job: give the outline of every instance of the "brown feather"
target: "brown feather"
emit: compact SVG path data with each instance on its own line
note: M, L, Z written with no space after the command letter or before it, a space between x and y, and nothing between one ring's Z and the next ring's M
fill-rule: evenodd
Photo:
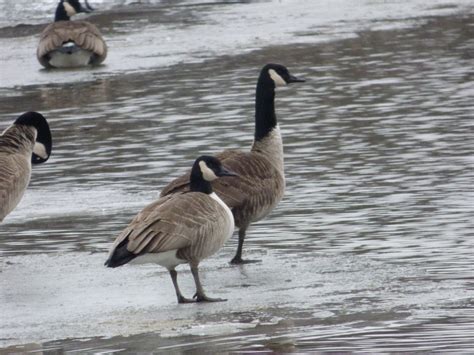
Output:
M213 189L218 195L231 209L234 215L236 227L241 227L266 216L282 198L284 191L285 184L284 177L264 154L257 152L243 152L236 150L226 150L216 155L225 168L234 172L239 176L222 179L218 179L212 183ZM161 196L184 192L189 190L189 179L190 173L188 172L169 183L161 192Z
M32 129L28 127L12 125L0 136L0 222L15 208L20 201L29 183L31 174L31 157L33 149L35 136Z
M159 253L171 250L178 250L178 257L189 261L202 259L215 253L222 245L227 237L220 230L223 219L227 218L225 211L216 201L206 194L194 192L184 194L165 196L147 206L136 216L125 230L117 237L112 248L111 255L117 246L128 238L127 250L136 255L146 253Z
M51 52L61 47L64 42L73 41L78 46L85 50L93 52L96 56L95 60L93 64L98 64L104 61L107 55L107 47L98 28L90 22L84 21L59 21L50 24L42 31L37 51L37 57L41 64L48 66L46 56Z

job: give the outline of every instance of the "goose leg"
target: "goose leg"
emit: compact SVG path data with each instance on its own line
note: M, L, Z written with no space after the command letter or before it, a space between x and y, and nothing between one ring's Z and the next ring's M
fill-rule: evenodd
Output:
M195 266L191 266L191 270L196 286L196 295L195 293L194 297L196 300L196 302L217 302L228 301L225 299L217 298L213 298L206 296L199 277L198 267L197 265Z
M234 257L230 262L232 264L245 264L258 262L261 260L243 260L242 258L242 254L243 244L245 239L246 233L248 226L240 228L239 227L238 238L238 246L237 251Z
M186 298L181 294L177 281L177 271L174 269L169 269L169 272L172 279L173 284L175 289L178 302L179 303L191 303L195 302L194 300Z

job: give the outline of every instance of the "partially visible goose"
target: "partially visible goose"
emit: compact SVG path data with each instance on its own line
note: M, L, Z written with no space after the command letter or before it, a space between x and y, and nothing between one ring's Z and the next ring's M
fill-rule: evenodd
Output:
M282 139L276 117L274 105L275 88L298 82L305 82L291 75L286 67L276 64L267 64L261 70L256 89L255 120L255 132L253 145L248 153L236 150L227 150L215 155L225 167L235 172L239 176L223 180L214 181L213 188L217 194L232 210L235 221L235 225L239 230L238 250L230 263L239 264L250 262L242 259L242 249L247 229L250 224L263 218L270 213L283 197L285 188L283 149ZM189 173L176 179L164 188L160 196L164 196L189 190Z
M175 269L177 265L189 263L196 286L196 293L194 297L197 302L225 301L223 299L207 297L199 280L198 267L201 260L208 257L217 252L230 237L234 228L234 221L231 211L213 191L210 182L222 176L235 176L235 174L225 169L217 158L207 156L201 156L194 163L191 173L191 185L190 192L182 194L163 197L144 208L132 221L129 225L117 238L112 247L105 265L109 267L119 267L138 257L147 257L147 259L167 268L170 274L176 293L178 303L194 302L181 294L177 281L177 273Z
M45 118L40 114L36 112L27 112L18 117L13 124L4 131L0 137L0 222L15 208L21 199L29 183L31 174L31 164L39 164L47 161L51 153L52 145L52 141L49 126Z
M57 7L55 17L55 21L46 27L41 34L40 40L37 51L37 56L39 63L45 67L67 68L91 65L97 65L103 62L107 55L107 46L96 26L86 21L70 21L70 17L81 12L89 12L93 10L86 1L86 7L83 7L78 0L60 0Z

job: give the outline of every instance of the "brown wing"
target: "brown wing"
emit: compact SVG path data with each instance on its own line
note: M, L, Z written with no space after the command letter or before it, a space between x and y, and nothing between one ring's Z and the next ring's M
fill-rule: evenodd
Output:
M21 199L29 182L30 176L30 166L28 160L23 156L19 154L6 154L0 150L0 223L4 218L4 217L14 209Z
M216 156L226 168L238 174L238 177L227 177L218 179L212 183L213 188L225 203L231 208L239 207L251 200L261 198L261 196L274 195L275 191L279 190L282 178L276 170L266 158L261 154L250 152L243 152L235 150L227 150L216 155ZM189 190L189 180L190 172L174 180L162 190L161 196L164 196Z
M267 158L260 154L251 152L246 153L238 151L226 151L216 156L223 162L223 164L226 168L237 173L238 177L228 177L219 179L213 182L212 186L216 192L227 205L231 208L248 208L248 206L261 206L273 204L273 202L265 200L275 200L276 191L282 191L284 186L279 186L284 184L284 179L268 160ZM255 212L248 211L251 215Z
M161 190L160 197L176 193L184 192L189 191L190 177L190 170L188 172L172 181ZM215 155L224 165L226 159L232 159L230 158L235 157L246 154L237 150L227 150L222 152Z
M189 191L190 177L190 170L183 175L176 178L163 188L160 194L161 197L168 195L177 193L181 193ZM216 155L217 158L224 164L227 157L232 157L235 153L236 155L243 154L239 151L235 150L226 150Z
M201 236L212 234L211 230L216 223L216 218L223 214L222 209L214 200L205 194L197 193L187 193L180 195L172 195L163 197L144 208L132 221L129 225L117 238L112 248L111 255L119 244L128 238L127 250L135 254L147 252L154 253L186 248L196 244Z
M182 193L188 191L189 191L190 175L190 171L175 179L163 188L160 194L160 197L162 197L173 194L178 193Z
M46 55L50 52L60 47L64 42L72 41L82 48L94 52L100 59L99 63L104 60L107 54L107 47L98 28L94 25L86 21L59 21L50 24L45 28L41 34L37 52L37 56L40 61Z

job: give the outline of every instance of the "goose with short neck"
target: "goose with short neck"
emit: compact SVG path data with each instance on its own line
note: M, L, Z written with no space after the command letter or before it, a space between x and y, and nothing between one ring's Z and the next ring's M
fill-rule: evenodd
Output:
M178 303L186 303L194 301L184 297L178 287L176 266L186 263L190 265L196 286L196 294L194 298L198 302L207 302L222 301L223 299L207 297L200 281L198 269L200 261L216 253L231 236L234 228L234 221L232 213L229 208L212 190L210 182L214 181L223 176L236 176L234 173L224 168L219 160L210 156L201 156L194 163L191 175L191 190L186 193L162 197L146 207L140 212L117 238L112 247L105 265L113 268L121 266L137 258L151 261L167 268L170 274L176 293Z
M107 46L98 28L90 22L81 20L74 21L70 18L79 13L89 13L94 9L84 0L85 7L77 0L60 0L56 8L54 22L50 24L42 31L38 45L37 52L37 58L41 65L47 68L66 68L81 67L91 65L98 65L104 61L107 55Z

